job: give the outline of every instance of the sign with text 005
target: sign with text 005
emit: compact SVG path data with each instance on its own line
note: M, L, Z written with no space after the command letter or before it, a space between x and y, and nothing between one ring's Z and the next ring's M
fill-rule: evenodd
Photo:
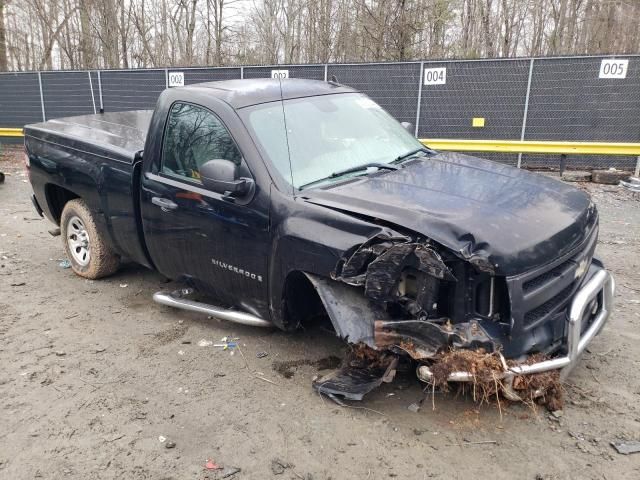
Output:
M599 75L599 78L604 79L622 79L626 78L627 74L629 59L602 59Z

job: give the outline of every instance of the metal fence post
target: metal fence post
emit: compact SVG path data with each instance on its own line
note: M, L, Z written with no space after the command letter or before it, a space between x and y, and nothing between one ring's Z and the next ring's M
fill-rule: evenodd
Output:
M325 63L324 68L324 81L327 82L328 80L328 64Z
M46 122L46 116L44 100L42 82L42 78L40 70L38 73L39 90L41 106L42 116L42 120Z
M422 90L423 84L424 68L424 64L423 60L420 64L420 68L419 83L418 92L417 107L416 114L415 133L415 137L419 137L419 129L421 109Z
M169 79L168 68L166 68L164 69L165 73L165 88L169 88Z
M96 114L97 113L95 99L91 75L91 71L89 69L87 72L88 76L92 103L94 114Z
M244 79L244 66L241 66L240 69L240 79Z
M520 140L524 141L525 137L528 112L532 79L532 75L534 66L534 58L531 58L529 67L529 71L527 88L525 101L525 105ZM522 155L521 151L518 155L517 168L521 168L522 159Z
M634 174L635 174L636 177L640 176L640 156L638 156L637 159L635 170Z
M100 113L103 113L104 111L103 96L101 78L101 72L99 69L97 72L98 83L99 93L100 109Z

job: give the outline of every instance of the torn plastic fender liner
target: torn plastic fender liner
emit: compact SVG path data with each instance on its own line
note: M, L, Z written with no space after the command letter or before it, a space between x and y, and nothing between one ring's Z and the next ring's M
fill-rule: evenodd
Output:
M370 347L375 349L374 334L374 324L376 320L390 320L390 316L386 311L364 295L362 289L309 273L305 273L318 293L323 304L338 336L345 339L351 343L364 343Z

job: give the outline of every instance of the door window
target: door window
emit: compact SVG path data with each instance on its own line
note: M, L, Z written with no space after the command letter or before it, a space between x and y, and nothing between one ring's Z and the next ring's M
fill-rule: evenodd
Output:
M242 157L235 143L227 130L220 120L208 110L191 104L181 103L175 103L170 110L165 133L163 146L162 173L174 176L178 176L193 181L200 182L199 167L208 161L216 159L223 159L233 161L237 166L242 166Z

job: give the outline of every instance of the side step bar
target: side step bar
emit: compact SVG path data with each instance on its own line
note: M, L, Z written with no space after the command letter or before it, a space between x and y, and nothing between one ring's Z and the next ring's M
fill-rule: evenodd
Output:
M153 295L153 300L157 303L172 307L206 314L224 320L249 326L266 327L273 327L272 323L251 314L234 310L226 309L200 302L185 299L184 296L190 293L189 289L172 292L158 292Z

